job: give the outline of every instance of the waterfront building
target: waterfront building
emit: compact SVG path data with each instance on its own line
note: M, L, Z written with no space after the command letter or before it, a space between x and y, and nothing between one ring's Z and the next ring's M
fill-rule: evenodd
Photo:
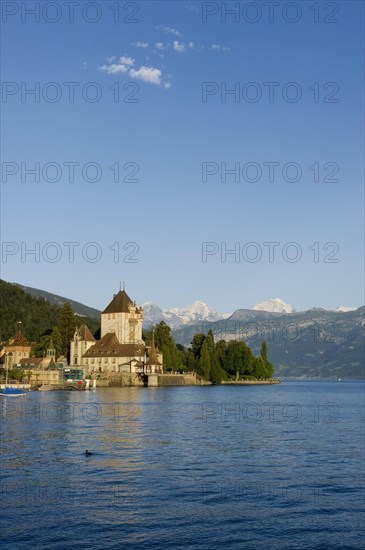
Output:
M125 290L120 290L114 297L101 314L101 340L95 340L87 326L83 325L76 329L71 345L70 364L74 366L79 366L83 368L86 375L96 375L104 373L125 373L138 374L163 372L163 359L153 343L150 347L146 346L142 338L143 310L142 306L138 307L135 302L130 299Z

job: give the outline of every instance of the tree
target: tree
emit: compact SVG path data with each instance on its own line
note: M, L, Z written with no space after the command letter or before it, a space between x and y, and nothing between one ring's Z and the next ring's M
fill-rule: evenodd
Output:
M181 356L176 346L175 341L171 334L171 329L163 320L154 327L154 340L155 344L158 348L163 353L164 359L164 366L167 370L178 369L182 362Z
M211 362L210 379L213 384L219 384L223 381L222 380L226 378L227 374L221 367L219 363L218 359L216 355L215 354Z
M60 309L59 320L59 330L61 335L62 341L62 354L69 358L70 341L73 337L77 322L71 304L67 303Z
M196 361L193 353L190 349L188 357L188 367L189 371L194 371L196 368Z
M251 350L244 342L233 340L227 343L226 350L224 360L224 367L227 372L232 375L236 375L237 380L241 375L248 375L252 373L253 367L253 356Z
M208 350L211 355L212 356L214 352L215 346L213 333L211 329L210 329L206 337L207 347L208 345Z
M211 359L208 347L208 345L206 339L203 343L199 360L199 374L201 374L205 379L209 380L210 378L211 363Z
M225 369L225 358L227 345L225 340L221 339L222 340L218 341L215 347L216 356L219 363L219 365L224 371Z
M267 345L266 340L263 340L261 346L260 356L262 357L265 362L268 360L267 355Z
M266 378L270 378L272 377L274 372L274 368L272 364L268 359L268 356L267 345L265 340L264 339L261 346L260 357L264 360L266 371L265 376Z
M58 357L62 355L63 347L62 336L60 331L58 327L54 327L52 332L50 336L50 342L51 340L55 349L56 357Z
M259 380L263 380L266 379L267 375L267 370L266 365L264 360L261 356L256 357L254 361L254 373L255 377Z
M199 333L195 334L191 343L191 350L195 358L195 359L199 359L201 354L202 345L206 339L206 335L202 333Z

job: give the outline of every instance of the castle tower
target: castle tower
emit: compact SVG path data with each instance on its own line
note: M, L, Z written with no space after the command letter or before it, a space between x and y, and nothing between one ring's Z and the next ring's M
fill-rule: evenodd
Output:
M82 365L82 355L87 352L90 347L95 344L95 339L86 324L82 324L80 327L76 328L73 340L71 341L70 362L71 365Z
M108 333L115 333L120 344L143 344L142 335L143 311L142 307L137 307L135 302L132 301L124 290L120 290L113 298L113 299L101 314L101 339Z
M48 347L46 351L46 357L50 358L50 362L55 362L56 356L55 348L54 347L53 340L51 339L49 343Z

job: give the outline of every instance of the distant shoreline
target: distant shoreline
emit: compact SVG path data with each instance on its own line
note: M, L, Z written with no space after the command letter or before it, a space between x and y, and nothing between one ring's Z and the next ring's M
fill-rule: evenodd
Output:
M243 380L227 381L223 381L222 380L221 385L267 385L280 384L282 380L276 379L273 380Z

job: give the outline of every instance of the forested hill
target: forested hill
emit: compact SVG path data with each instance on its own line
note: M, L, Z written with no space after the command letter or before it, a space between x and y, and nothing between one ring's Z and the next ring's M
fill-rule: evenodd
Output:
M95 319L100 320L100 311L96 309L76 301L43 290L25 286L21 285L15 282L14 285L19 287L27 293L33 296L47 300L50 303L62 307L66 303L70 303L75 313L79 315Z
M40 337L47 331L51 331L59 322L59 313L62 307L51 304L44 298L38 298L25 292L17 285L0 280L0 341L8 340L16 331L16 322L21 321L22 331L27 338L32 341L38 341ZM78 317L79 324L86 323L93 333L99 327L99 321L85 317Z

